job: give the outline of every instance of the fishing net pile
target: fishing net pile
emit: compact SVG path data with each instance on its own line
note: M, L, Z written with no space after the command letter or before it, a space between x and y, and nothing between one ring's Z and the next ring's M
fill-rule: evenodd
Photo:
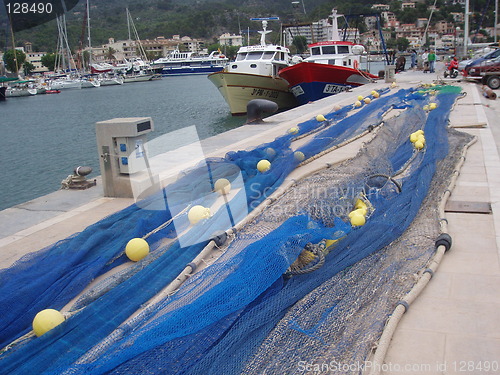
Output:
M62 308L96 277L126 262L123 249L129 238L146 236L152 250L150 256L103 281L73 304L74 315L43 336L22 341L0 355L0 373L20 374L35 370L39 373L221 374L302 373L301 364L364 361L395 303L413 286L415 273L424 266L434 251L434 242L439 232L436 205L453 170L458 153L469 138L447 129L448 113L461 91L453 87L434 87L430 90L379 91L382 96L357 111L350 105L326 115L328 121L320 123L315 119L299 125L298 129L252 150L233 152L191 170L164 191L103 220L79 234L25 258L0 273L1 305L7 316L0 328L2 347L29 331L34 314L44 308ZM168 285L216 234L229 229L242 218L239 212L250 212L280 187L285 178L304 160L373 129L376 134L354 159L316 173L295 183L255 218L231 236L217 261L194 275L172 295L160 295L157 303L144 309L144 304ZM185 209L196 204L210 205L217 198L212 192L217 178L235 181L241 175L243 186L233 199L208 219L190 227ZM425 133L425 146L418 151L408 135L422 129ZM272 168L263 174L255 169L258 160L269 159ZM352 225L351 212L362 209L364 225ZM381 117L392 108L406 109L382 124ZM309 134L310 140L293 150L292 140ZM181 237L204 239L183 247ZM435 110L425 110L431 101L437 103ZM126 321L133 313L140 311L133 319ZM167 208L158 210L160 202Z

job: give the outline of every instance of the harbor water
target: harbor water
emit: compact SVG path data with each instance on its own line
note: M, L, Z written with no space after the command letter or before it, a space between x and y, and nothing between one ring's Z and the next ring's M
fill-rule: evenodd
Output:
M227 105L215 86L204 76L192 76L170 77L155 81L132 83L122 85L78 90L66 90L58 94L16 98L9 98L4 102L0 102L0 175L0 210L16 205L55 191L60 188L62 180L72 173L74 168L81 165L94 168L90 178L100 175L94 123L118 117L152 117L155 128L149 139L186 127L195 126L201 140L242 125L247 118L231 116Z
M160 80L80 90L63 90L60 94L42 95L8 99L0 104L0 190L0 211L16 205L53 192L60 188L62 180L72 173L76 166L89 166L94 169L89 179L100 175L94 123L120 117L152 117L156 130L147 137L152 139L179 129L196 126L199 139L204 139L243 125L247 118L231 116L228 106L214 85L203 75L167 77ZM368 64L364 63L360 67L376 74L385 67L382 60ZM164 152L180 145L162 145Z

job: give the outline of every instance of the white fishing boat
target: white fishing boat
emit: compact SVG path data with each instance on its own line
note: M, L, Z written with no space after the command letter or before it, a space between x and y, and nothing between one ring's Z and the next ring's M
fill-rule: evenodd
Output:
M229 59L219 51L214 51L209 54L203 54L197 55L192 52L182 52L177 48L167 56L156 60L152 64L152 69L161 68L161 74L165 76L178 75L207 74L223 70L227 66Z
M263 31L259 31L261 38L259 45L241 47L237 54L236 60L229 64L228 68L223 71L210 74L208 78L218 89L228 104L233 115L246 114L248 102L253 99L265 99L275 102L280 109L292 108L297 105L293 95L288 91L288 83L277 75L280 70L290 65L291 59L288 48L278 45L266 44L265 35L271 32L267 30L267 19L253 19L262 21Z

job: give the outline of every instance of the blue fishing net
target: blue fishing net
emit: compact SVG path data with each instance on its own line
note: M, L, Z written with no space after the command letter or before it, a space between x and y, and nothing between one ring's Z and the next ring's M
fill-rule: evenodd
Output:
M31 322L36 313L45 308L60 309L83 290L92 280L126 261L123 251L126 244L131 238L143 236L173 218L168 206L185 206L189 204L209 204L213 196L213 182L220 178L232 179L241 173L244 180L248 210L252 210L279 186L283 180L300 162L293 157L290 147L291 139L312 132L323 125L313 118L298 126L299 134L286 134L269 143L263 144L251 150L228 153L225 158L210 159L188 172L181 178L163 191L111 216L89 227L84 231L35 253L26 255L11 267L0 271L0 308L6 313L0 325L0 347L4 346L30 330ZM158 247L155 243L165 237L175 237L177 228L171 223L148 240L153 253ZM273 168L268 173L259 173L254 166L262 159L266 159L273 163ZM331 121L341 120L353 107L347 106L327 116ZM182 270L186 263L179 263L171 277L175 276ZM356 130L367 125L363 122L354 123L350 122ZM203 236L204 239L220 229L220 225L212 232ZM207 175L207 164L210 169L210 179L202 177ZM197 233L189 236L196 238L201 235ZM22 293L11 293L19 289ZM382 102L372 107L382 106Z
M128 325L123 326L117 339L107 341L106 337L128 317L175 278L184 267L203 248L207 240L183 249L176 240L168 247L161 244L163 238L176 236L175 228L168 226L149 239L153 252L159 253L155 260L95 300L90 301L82 311L45 335L5 353L0 359L1 373L24 373L34 368L49 373L104 373L110 371L121 373L239 373L286 311L309 292L334 276L397 238L412 221L422 202L434 173L437 161L447 154L446 119L456 94L439 95L438 109L430 112L425 127L428 145L415 161L418 166L402 182L404 190L396 195L373 194L368 198L376 208L365 226L351 230L345 219L317 217L305 207L259 237L243 231L216 263L194 276L173 296L165 298L156 308ZM118 225L120 239L101 238L94 252L81 250L81 243L75 242L75 252L84 252L96 265L91 266L76 259L72 263L88 274L75 285L63 266L59 275L47 281L46 290L50 292L43 307L35 296L22 305L33 310L30 320L26 317L21 324L7 326L6 342L25 330L35 313L42 308L57 307L54 303L60 295L62 305L78 293L91 279L124 261L121 251L130 237L139 237L171 218L170 211L147 210L142 203L140 209L134 205L61 244L78 238L85 243L85 237L92 238L99 225ZM246 189L240 193L249 211L279 187L284 179L299 163L290 147L295 134L288 134L252 150L229 153L226 158L207 161L212 180L242 174ZM389 108L403 104L413 108L410 118L425 119L421 107L428 99L409 90L403 90L378 100L347 118L341 110L326 117L338 122L321 130L310 142L301 148L306 156L315 154L380 123L380 118ZM356 192L363 190L369 175L375 172L391 175L400 169L414 153L408 138L408 130L416 130L420 124L408 120L408 125L385 150L384 160L376 160L362 173L352 175ZM328 255L320 272L286 278L282 276L308 243L343 237L335 251ZM200 196L211 197L212 183L200 184L195 173L206 173L203 166L189 172L164 193L149 198L152 205L158 200L174 196L179 205L200 201ZM189 236L208 238L220 229L220 210L210 219L190 229ZM260 159L269 159L273 167L267 173L258 173L254 167ZM31 260L51 256L55 249L63 249L59 244L35 255ZM299 135L313 132L315 119L300 127ZM11 268L24 276L35 267L18 268L26 259ZM57 286L54 291L48 283L68 277L67 286ZM34 294L37 285L30 282L25 292Z

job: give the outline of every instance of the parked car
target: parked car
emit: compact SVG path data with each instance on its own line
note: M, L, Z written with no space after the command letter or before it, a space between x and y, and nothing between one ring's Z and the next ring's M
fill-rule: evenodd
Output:
M500 50L494 51L495 52L499 52L497 57L492 59L483 60L476 64L472 64L466 67L463 73L464 77L470 80L474 80L483 84L488 85L492 89L496 89L500 88Z
M472 59L461 61L459 64L459 70L462 71L475 65L477 65L485 61L491 60L500 57L500 49L496 49L494 50L489 52L481 56Z

